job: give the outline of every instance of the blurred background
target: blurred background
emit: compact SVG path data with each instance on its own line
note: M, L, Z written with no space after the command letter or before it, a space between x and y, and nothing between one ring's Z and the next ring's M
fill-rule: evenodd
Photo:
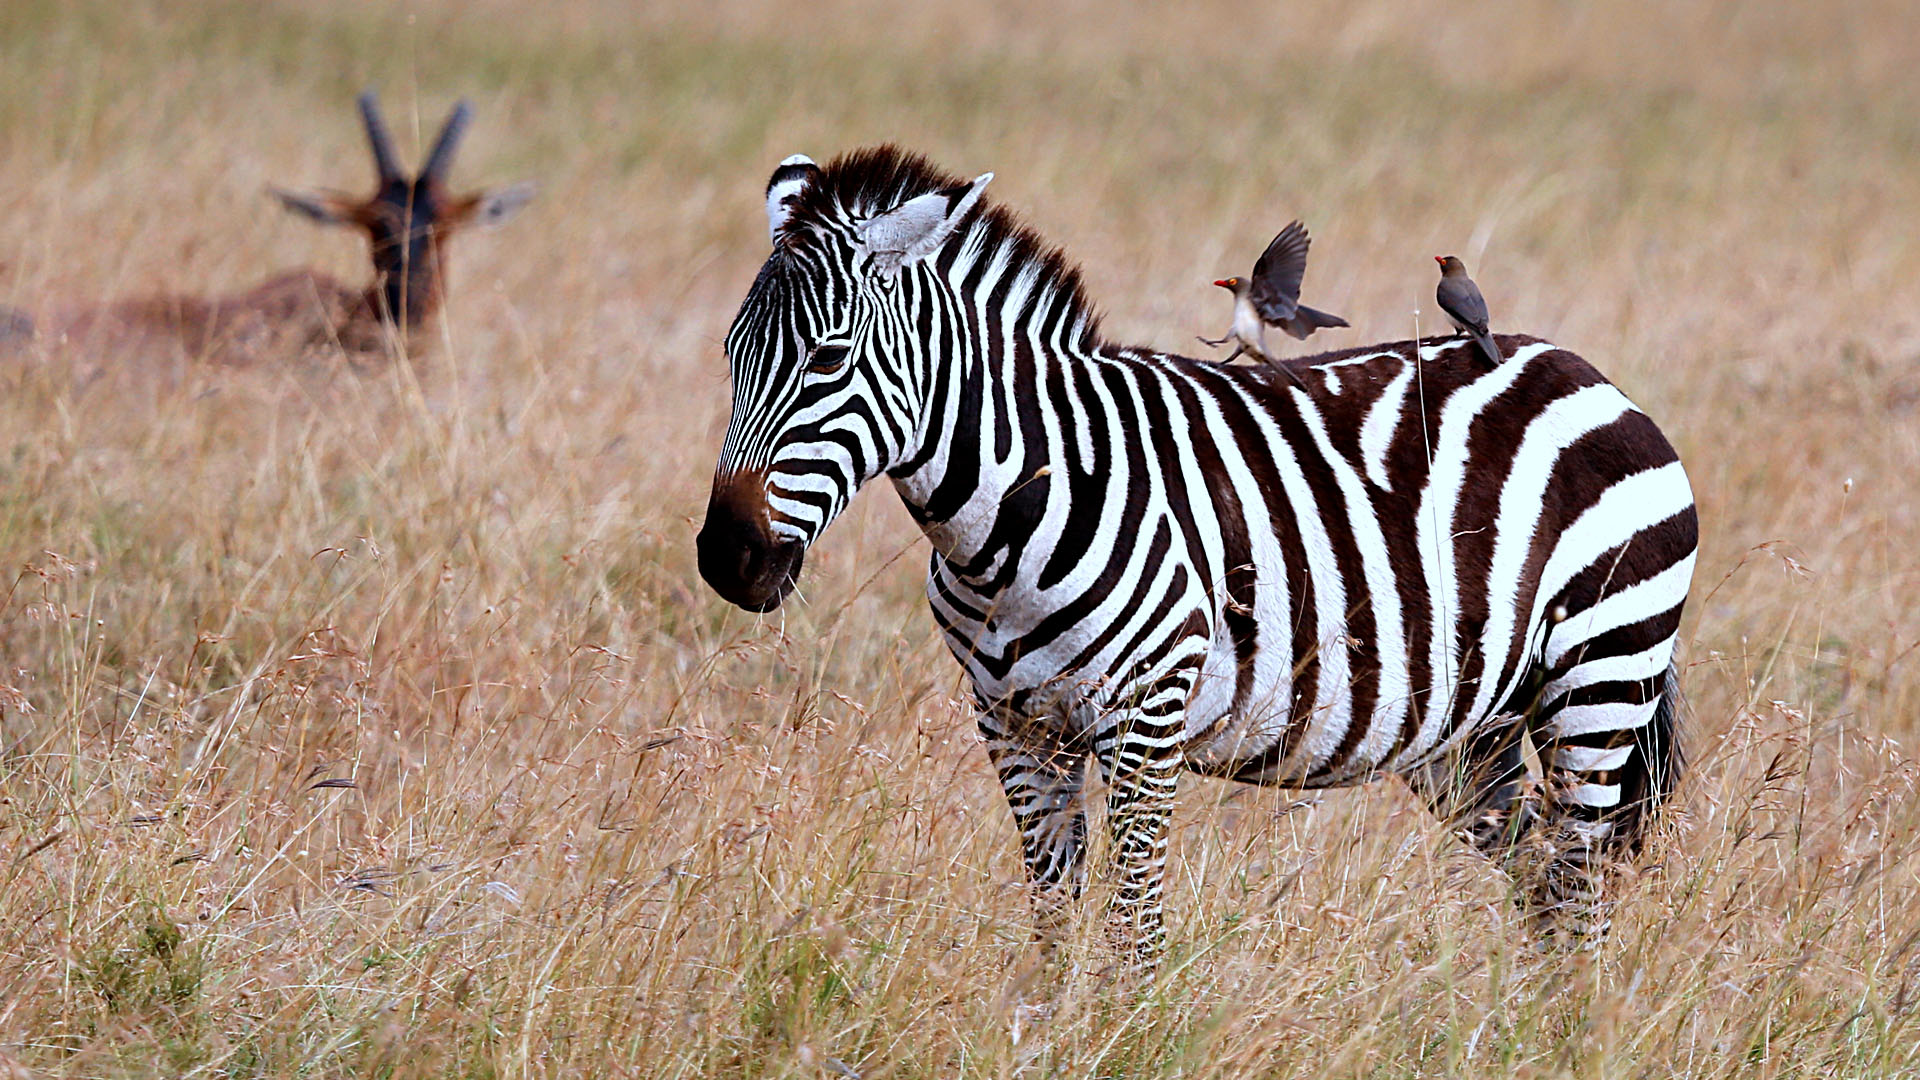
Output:
M1908 4L1412 2L1245 4L522 3L124 2L9 0L0 11L0 301L42 323L126 296L235 293L298 265L365 282L365 242L284 213L267 187L373 189L353 96L375 88L408 161L461 96L477 107L453 186L538 182L539 198L509 224L460 236L430 347L371 366L308 350L219 365L168 342L0 344L0 1041L0 1075L1467 1075L1891 1075L1920 1067L1920 805L1916 499L1920 492L1920 25ZM1504 330L1542 335L1589 358L1661 424L1688 463L1704 542L1684 637L1695 766L1669 843L1629 893L1603 957L1531 952L1502 882L1392 782L1312 798L1191 783L1174 845L1175 964L1146 1006L1112 993L1095 928L1057 971L1033 965L1014 835L919 590L926 549L889 492L867 494L811 555L798 602L764 620L724 607L693 572L692 547L729 398L720 338L766 251L762 186L780 158L897 141L964 175L994 170L993 194L1080 261L1114 340L1191 353L1227 316L1213 278L1243 271L1280 224L1304 217L1316 240L1305 298L1354 324L1313 339L1332 348L1436 332L1433 254L1463 255Z

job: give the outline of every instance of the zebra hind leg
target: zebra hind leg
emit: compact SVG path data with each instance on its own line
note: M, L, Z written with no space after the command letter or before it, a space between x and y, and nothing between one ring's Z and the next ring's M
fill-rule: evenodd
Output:
M1546 772L1542 823L1522 852L1518 870L1525 901L1539 931L1580 944L1595 942L1610 926L1609 881L1644 849L1660 808L1673 791L1685 767L1680 742L1681 705L1678 673L1668 654L1664 668L1647 677L1587 682L1577 673L1608 663L1617 670L1602 674L1632 673L1630 665L1648 654L1583 664L1547 686L1537 730L1542 765Z

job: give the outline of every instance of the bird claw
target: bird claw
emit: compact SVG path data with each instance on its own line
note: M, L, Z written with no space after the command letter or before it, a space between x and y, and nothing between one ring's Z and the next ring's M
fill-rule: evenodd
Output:
M1267 365L1272 369L1284 374L1296 387L1311 394L1310 389L1298 373L1278 360L1271 357L1263 357Z

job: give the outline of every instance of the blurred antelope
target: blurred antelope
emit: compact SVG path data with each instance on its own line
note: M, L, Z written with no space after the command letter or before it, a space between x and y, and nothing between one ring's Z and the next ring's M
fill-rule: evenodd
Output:
M439 309L445 297L447 245L453 234L474 223L492 225L506 220L533 196L531 183L457 195L446 190L446 177L473 112L464 99L452 109L417 176L405 173L372 91L357 100L377 171L377 190L364 200L331 190L303 195L274 188L273 194L289 209L317 222L360 229L368 237L374 280L360 289L308 267L284 272L247 291L226 296L164 295L132 299L71 313L43 331L59 340L97 346L165 338L177 341L189 356L237 365L327 345L362 354L429 343L429 336L413 339Z

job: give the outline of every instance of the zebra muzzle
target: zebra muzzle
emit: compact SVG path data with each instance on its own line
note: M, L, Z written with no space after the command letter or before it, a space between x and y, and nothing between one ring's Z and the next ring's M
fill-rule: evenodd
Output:
M746 482L750 477L738 476L715 482L705 521L696 541L699 571L704 581L723 599L748 611L765 612L776 609L793 589L804 559L805 545L800 541L774 535L768 527L762 485Z

